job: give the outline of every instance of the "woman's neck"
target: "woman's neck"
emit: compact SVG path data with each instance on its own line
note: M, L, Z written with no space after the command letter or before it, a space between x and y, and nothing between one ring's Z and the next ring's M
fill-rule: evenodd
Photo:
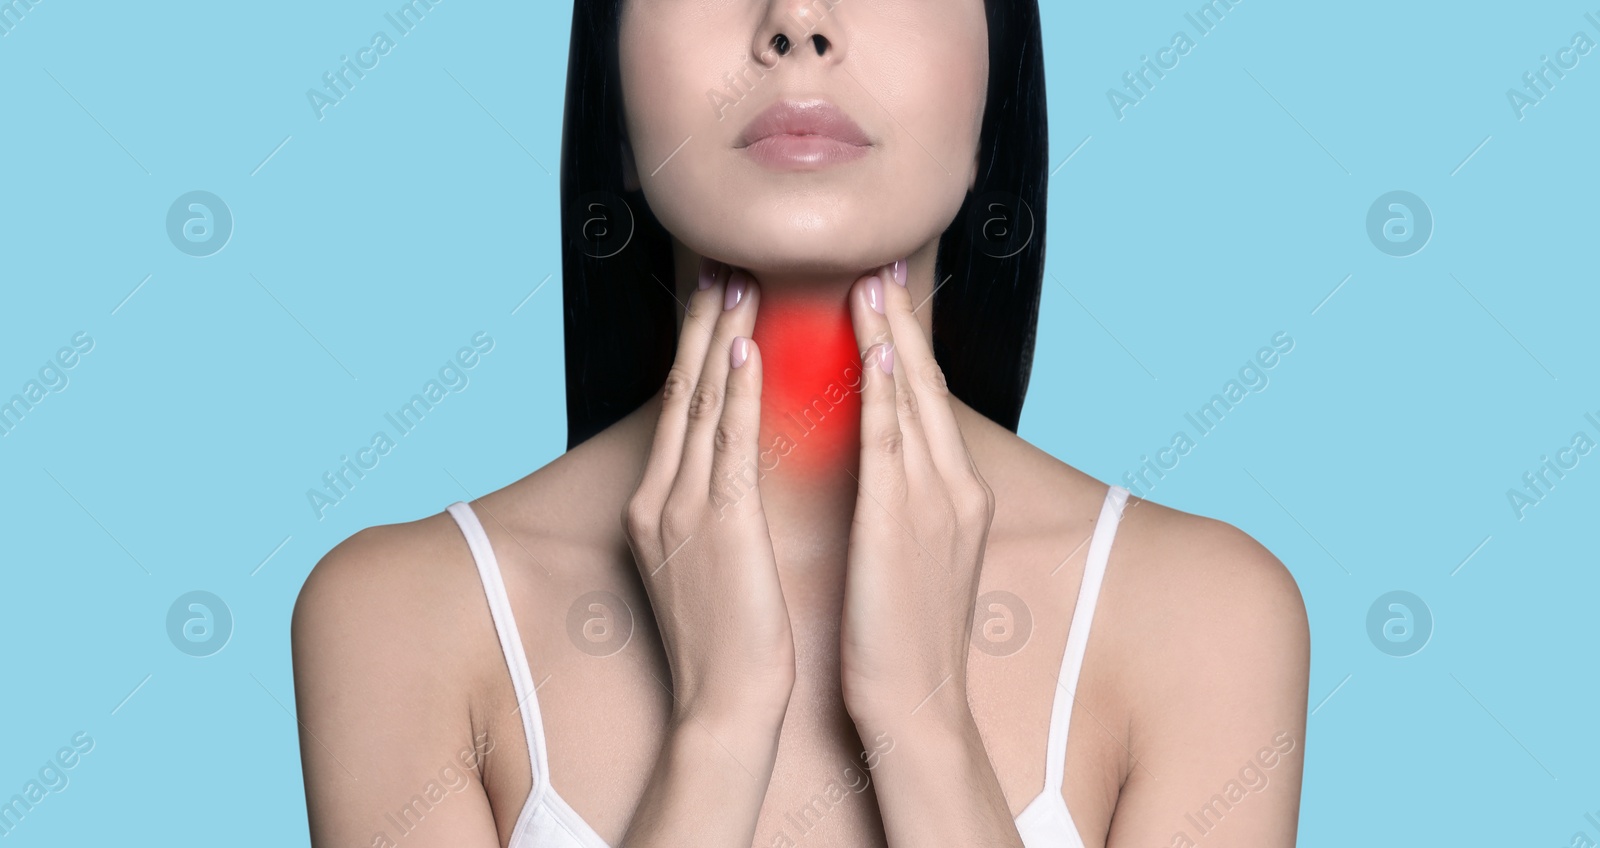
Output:
M844 293L835 291L796 293L764 289L753 337L761 352L763 365L761 432L762 468L767 475L778 475L787 480L804 479L820 483L819 478L838 475L840 469L855 471L859 446L859 423L862 365Z
M862 362L849 310L849 293L856 280L875 269L865 269L858 275L793 278L755 272L761 295L753 337L762 356L762 403L757 467L743 479L719 483L738 493L758 484L765 509L792 520L791 526L812 526L848 522L854 507L860 448L860 391L863 377ZM932 249L909 258L907 280L914 304L924 301L931 290ZM931 318L926 307L918 312L924 334L928 334Z

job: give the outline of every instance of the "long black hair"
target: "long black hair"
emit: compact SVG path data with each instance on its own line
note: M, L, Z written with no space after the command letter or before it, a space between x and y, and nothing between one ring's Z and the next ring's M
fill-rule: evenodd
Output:
M618 43L621 0L574 0L560 171L563 291L569 450L633 411L661 387L675 354L676 334L672 239L650 211L642 192L625 190L622 164L623 130ZM953 393L980 413L1015 432L1031 372L1044 260L1048 153L1045 83L1037 0L986 0L990 65L975 187L940 240L935 269L933 348Z

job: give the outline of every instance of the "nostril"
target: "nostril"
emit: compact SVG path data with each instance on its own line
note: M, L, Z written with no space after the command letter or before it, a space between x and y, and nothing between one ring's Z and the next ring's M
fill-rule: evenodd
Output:
M828 40L820 34L812 36L818 56L824 56L829 46Z
M781 57L786 55L790 48L790 40L784 35L780 33L774 36L771 43Z

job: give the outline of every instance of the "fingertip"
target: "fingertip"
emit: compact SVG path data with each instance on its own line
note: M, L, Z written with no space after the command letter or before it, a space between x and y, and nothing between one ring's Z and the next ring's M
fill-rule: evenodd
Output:
M856 333L859 348L865 352L871 339L879 337L887 326L886 318L888 307L887 286L882 275L875 273L859 278L852 288L848 301L852 323Z
M743 301L748 304L748 308L753 314L759 306L759 301L761 288L759 281L752 275L745 272L745 283L746 291L743 297Z
M870 284L872 280L876 279L881 282L884 276L884 269L878 268L858 278L853 288L858 292L864 292L866 286Z
M726 312L735 308L743 299L746 292L750 286L751 278L742 271L734 271L729 278L725 291L724 303L723 307Z
M745 370L752 372L752 379L759 380L761 376L762 366L761 351L758 344L751 338L747 338L747 357L745 365Z
M727 388L728 409L739 415L754 414L755 400L760 397L762 381L760 351L755 341L747 336L736 336L729 344L729 368L724 378Z
M721 305L724 295L726 282L729 277L729 269L724 263L703 259L696 289L689 294L689 311L703 315L711 309L712 304Z
M737 374L749 374L750 376L738 379L759 381L761 364L759 347L753 339L747 336L736 336L729 344L729 359L730 369L728 379L733 380Z
M882 277L875 275L868 278L862 287L862 294L867 306L880 315L885 314L884 286Z
M869 348L863 363L867 371L876 371L880 374L888 376L893 374L893 342L885 342L873 346ZM881 382L875 379L868 382L874 383Z
M905 284L901 283L897 274L902 273L893 266L887 266L876 274L883 282L883 303L885 307L885 313L891 311L909 310L911 306L910 301L910 294Z

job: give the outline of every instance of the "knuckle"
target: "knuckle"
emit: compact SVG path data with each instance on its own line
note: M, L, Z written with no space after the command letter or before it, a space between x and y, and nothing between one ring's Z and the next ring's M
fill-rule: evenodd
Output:
M918 375L918 379L921 386L936 396L946 396L948 392L948 387L943 370L937 362L933 362L925 368L921 369Z
M877 436L876 443L881 453L888 456L899 456L903 449L903 436L898 428L886 428Z
M904 391L897 394L896 400L897 410L901 417L907 419L915 419L919 413L919 407L917 398L914 391Z
M700 383L694 390L690 400L688 413L691 419L705 419L718 412L720 408L722 399L720 391L715 387L705 383Z
M624 528L630 538L639 541L653 537L658 529L660 518L660 510L653 502L636 494L626 504L621 517Z
M743 442L744 428L740 425L726 421L720 421L714 431L714 448L719 451L726 451L739 447Z
M986 487L981 484L975 484L964 486L955 496L957 513L963 521L974 522L982 520L989 516L991 508L991 496Z
M693 390L693 382L687 372L680 366L673 366L669 371L663 387L663 403L679 401L688 395Z

